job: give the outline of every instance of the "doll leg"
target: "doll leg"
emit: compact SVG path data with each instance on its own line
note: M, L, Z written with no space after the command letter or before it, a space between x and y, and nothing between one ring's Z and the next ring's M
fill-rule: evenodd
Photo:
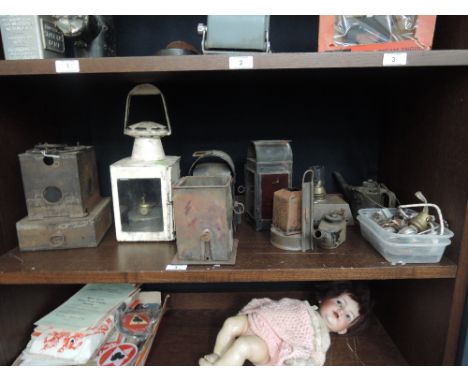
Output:
M230 317L224 321L222 329L218 333L213 353L206 355L198 361L200 365L206 365L206 363L213 363L217 361L226 351L233 343L236 338L246 332L248 328L248 321L246 315L240 315L236 316Z
M245 315L239 315L237 316L229 317L224 323L222 328L218 334L217 337L214 349L214 353L220 356L224 354L231 346L236 338L240 336L246 332L249 326L247 316Z
M266 343L259 337L254 335L247 336L242 336L237 338L234 342L216 362L212 363L212 365L219 366L242 366L247 359L254 364L259 365L266 364L269 360L268 348Z

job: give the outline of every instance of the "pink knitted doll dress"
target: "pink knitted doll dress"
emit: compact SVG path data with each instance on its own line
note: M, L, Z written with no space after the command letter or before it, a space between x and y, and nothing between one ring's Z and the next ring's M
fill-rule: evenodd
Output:
M251 333L256 335L264 340L268 347L270 359L267 365L281 365L294 364L294 360L301 360L310 365L323 365L325 361L325 356L330 344L330 336L316 306L310 306L308 302L287 298L276 301L267 298L251 300L239 313L247 315Z

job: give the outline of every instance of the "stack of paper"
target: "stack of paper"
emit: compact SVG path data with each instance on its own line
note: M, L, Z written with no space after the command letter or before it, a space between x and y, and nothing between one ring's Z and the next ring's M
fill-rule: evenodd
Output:
M123 303L130 303L140 291L134 284L88 284L59 307L42 318L35 323L36 327L33 332L29 343L15 364L28 365L74 365L85 364L89 362L103 343L114 329L114 310Z

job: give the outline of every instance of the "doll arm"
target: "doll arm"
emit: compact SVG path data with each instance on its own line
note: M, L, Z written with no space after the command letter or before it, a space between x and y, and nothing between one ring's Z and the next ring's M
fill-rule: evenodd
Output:
M267 305L274 301L268 298L254 298L244 307L242 309L239 313L240 314L247 314L252 311L257 309L262 306Z

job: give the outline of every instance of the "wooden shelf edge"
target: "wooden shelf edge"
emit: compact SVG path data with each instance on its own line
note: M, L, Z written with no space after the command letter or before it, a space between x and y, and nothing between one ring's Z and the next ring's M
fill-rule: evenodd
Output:
M431 264L427 263L419 264L390 265L361 235L357 226L349 227L346 242L334 250L325 250L318 248L311 252L293 252L280 250L271 245L268 231L256 232L252 225L245 222L239 226L236 235L239 241L235 265L188 265L186 270L167 270L167 266L173 263L177 249L175 242L120 243L116 241L114 230L110 229L99 246L95 248L63 249L32 252L21 252L16 248L0 256L0 284L74 284L97 283L219 283L267 282L297 282L343 280L378 280L455 278L457 273L457 265L447 257L442 257L440 263Z
M118 272L106 274L99 272L67 272L49 273L22 272L0 273L0 285L27 284L74 284L97 283L220 283L251 282L298 282L344 280L384 280L419 279L447 279L456 277L457 267L453 265L425 267L407 265L368 270L344 268L336 269L324 269L283 270L276 272L253 270L248 270L232 272L220 270L198 270L151 272Z
M145 73L197 71L229 71L229 55L200 55L198 56L160 56L118 57L67 59L79 61L80 73L56 73L55 60L51 59L33 60L0 60L0 76L45 75L101 74L110 73ZM383 67L383 59L385 52L337 52L317 53L286 53L254 54L254 70L315 69L341 68ZM407 51L406 67L435 66L463 66L468 65L468 50L434 50L432 51Z

